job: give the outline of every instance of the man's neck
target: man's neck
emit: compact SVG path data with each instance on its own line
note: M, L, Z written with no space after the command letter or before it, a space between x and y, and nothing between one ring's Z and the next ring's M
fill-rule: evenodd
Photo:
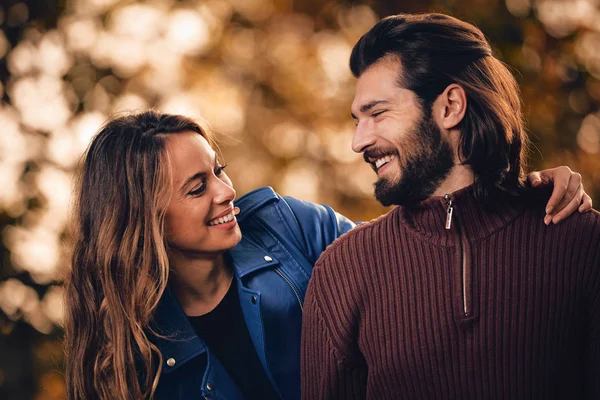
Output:
M432 196L443 196L461 189L474 183L474 174L470 167L465 165L460 165L456 164L452 169L445 180L439 185L437 189Z
M188 315L203 315L215 308L226 294L230 286L233 275L233 271L227 266L223 255L219 255L213 258L199 258L191 257L178 253L170 253L169 258L171 269L170 284L184 311Z

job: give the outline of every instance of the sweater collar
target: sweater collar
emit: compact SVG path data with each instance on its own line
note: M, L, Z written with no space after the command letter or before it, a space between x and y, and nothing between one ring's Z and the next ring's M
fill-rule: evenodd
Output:
M497 189L490 197L492 200L484 205L475 195L474 185L470 185L457 191L450 193L446 196L433 196L412 207L401 206L396 208L396 212L402 224L414 233L433 243L444 246L454 246L456 242L458 233L470 241L475 241L483 238L503 228L516 218L525 209L524 200ZM449 209L449 200L451 200L452 211L450 229L446 228Z

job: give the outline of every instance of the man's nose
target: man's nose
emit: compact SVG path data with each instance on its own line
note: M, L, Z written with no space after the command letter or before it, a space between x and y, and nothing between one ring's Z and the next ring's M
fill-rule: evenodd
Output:
M370 126L369 125L369 121L358 122L356 127L355 132L353 137L352 146L353 151L357 153L361 153L365 151L368 147L372 146L375 142L375 136Z

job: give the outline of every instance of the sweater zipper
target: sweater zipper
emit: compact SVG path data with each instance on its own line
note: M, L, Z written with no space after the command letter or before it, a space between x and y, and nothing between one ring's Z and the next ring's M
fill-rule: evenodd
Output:
M465 238L459 226L455 221L455 226L458 231L460 239L461 264L462 286L463 312L465 317L469 317L471 314L471 308L467 299L470 297L470 288L467 288L467 274L470 272L467 263ZM446 224L445 226L446 230L450 230L453 222L454 204L449 194L445 194L444 198L446 202Z
M301 300L301 298L297 290L287 277L278 269L274 269L274 270L290 287L294 293L296 297L301 310L301 313L303 313L303 306Z

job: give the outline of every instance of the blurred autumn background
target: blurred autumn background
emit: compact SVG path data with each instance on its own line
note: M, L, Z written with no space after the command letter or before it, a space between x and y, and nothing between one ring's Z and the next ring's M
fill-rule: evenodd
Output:
M110 115L128 110L140 110L148 107L205 118L217 132L230 174L239 195L262 185L271 185L281 193L328 204L355 220L369 219L385 211L371 199L374 177L370 169L349 148L354 125L348 113L355 85L347 64L352 44L382 16L402 12L442 11L476 24L489 36L498 57L512 66L521 84L528 125L535 147L531 155L532 170L565 164L582 173L586 189L600 205L600 7L595 0L560 1L556 0L337 1L331 0L157 0L139 1L93 0L0 0L0 307L0 399L60 399L64 397L61 342L62 298L61 280L68 266L65 243L73 170L93 134Z

